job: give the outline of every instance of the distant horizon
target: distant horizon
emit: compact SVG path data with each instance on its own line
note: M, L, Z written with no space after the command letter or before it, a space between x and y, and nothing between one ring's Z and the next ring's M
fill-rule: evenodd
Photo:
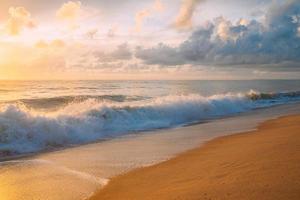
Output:
M265 81L271 80L269 81L274 81L278 80L279 81L300 81L300 78L289 79L281 78L283 79L277 78L279 79L275 79L269 78L271 79L0 79L0 81L262 81L266 80Z

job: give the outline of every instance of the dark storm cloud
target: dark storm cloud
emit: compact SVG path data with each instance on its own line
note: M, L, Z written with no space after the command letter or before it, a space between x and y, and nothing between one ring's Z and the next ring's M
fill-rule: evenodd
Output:
M193 32L191 36L185 41L176 47L171 47L164 44L159 44L152 48L137 47L135 56L143 61L147 64L172 65L193 64L218 65L236 65L240 66L251 65L266 65L284 63L290 63L295 68L300 68L299 64L300 58L300 1L295 0L280 4L273 5L266 14L266 19L263 23L255 20L247 22L242 20L235 24L221 17L213 21Z

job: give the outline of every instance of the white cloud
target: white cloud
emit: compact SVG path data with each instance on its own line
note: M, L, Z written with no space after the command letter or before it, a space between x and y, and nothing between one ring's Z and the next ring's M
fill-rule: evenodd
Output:
M80 1L74 2L76 1L68 1L70 2L65 3L57 10L56 15L59 19L66 20L71 20L69 21L75 20L80 16L81 8L81 3Z
M94 28L95 29L91 29L86 32L86 36L90 39L94 39L98 32L98 29Z
M32 28L36 27L36 24L30 15L32 14L23 7L10 7L8 13L9 11L9 18L6 24L5 28L9 35L19 35L25 27L26 28Z
M197 5L198 5L199 1L200 2L204 0L182 0L179 13L176 19L174 24L176 28L181 29L188 29L192 27L192 18Z
M155 0L152 5L152 6L149 7L137 12L135 16L135 24L134 31L136 32L140 32L142 29L143 24L146 18L152 15L157 12L162 12L164 10L164 6L160 0Z

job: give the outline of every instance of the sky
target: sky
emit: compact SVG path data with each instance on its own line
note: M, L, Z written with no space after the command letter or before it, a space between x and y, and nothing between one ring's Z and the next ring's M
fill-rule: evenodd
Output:
M300 79L300 0L292 0L189 0L83 0L79 1L57 0L0 0L0 79L32 79L36 80L65 79L217 79Z

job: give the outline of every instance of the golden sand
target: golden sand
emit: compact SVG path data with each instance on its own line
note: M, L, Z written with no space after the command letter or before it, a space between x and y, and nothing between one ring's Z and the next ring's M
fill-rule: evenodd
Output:
M259 126L257 131L253 131L235 135L222 137L211 141L199 148L181 154L175 158L153 166L139 169L130 172L113 178L109 184L94 195L90 200L135 200L186 199L190 200L199 199L256 199L264 200L268 199L273 200L279 199L300 200L300 116L290 116L266 122Z

